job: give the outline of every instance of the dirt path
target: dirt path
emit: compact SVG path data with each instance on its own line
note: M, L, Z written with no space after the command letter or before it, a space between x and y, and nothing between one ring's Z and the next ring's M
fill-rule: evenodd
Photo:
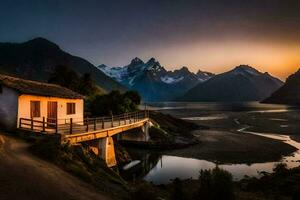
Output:
M52 164L42 160L32 155L28 151L28 144L24 141L0 134L0 200L7 200L19 199L26 200L66 200L108 200L112 198L97 191L92 187L76 178Z

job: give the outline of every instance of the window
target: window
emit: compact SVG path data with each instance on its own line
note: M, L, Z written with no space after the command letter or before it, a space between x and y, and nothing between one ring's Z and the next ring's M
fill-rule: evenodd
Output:
M30 103L31 117L40 117L40 101L31 101Z
M74 114L75 114L75 103L67 103L67 115Z

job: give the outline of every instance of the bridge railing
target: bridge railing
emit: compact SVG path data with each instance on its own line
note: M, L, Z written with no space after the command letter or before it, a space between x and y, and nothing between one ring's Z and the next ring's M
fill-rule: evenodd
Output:
M126 125L132 124L142 120L149 117L149 111L145 110L143 111L139 111L115 115L99 117L91 118L77 119L79 118L69 118L63 119L47 118L43 117L42 120L36 120L32 118L31 119L23 118L19 118L19 129L27 129L36 132L54 133L63 134L69 134L89 132L94 131Z

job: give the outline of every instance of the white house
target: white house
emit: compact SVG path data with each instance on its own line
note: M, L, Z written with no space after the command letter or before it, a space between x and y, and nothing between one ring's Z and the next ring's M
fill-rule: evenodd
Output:
M5 75L0 75L0 126L5 129L13 130L19 127L21 119L25 120L24 125L26 123L26 119L40 121L44 121L50 124L53 123L58 124L66 124L72 118L74 122L82 122L84 118L84 103L83 96L69 89L57 85L22 79ZM30 126L30 120L27 124ZM38 127L38 123L34 125Z

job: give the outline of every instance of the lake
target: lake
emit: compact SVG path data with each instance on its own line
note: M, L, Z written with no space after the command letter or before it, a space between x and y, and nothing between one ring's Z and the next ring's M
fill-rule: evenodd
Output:
M129 150L134 156L135 160L127 166L125 166L121 173L125 179L130 180L144 179L155 184L163 184L168 183L173 179L177 178L186 179L191 178L195 179L199 177L199 170L212 169L217 166L230 172L233 176L235 180L239 180L246 176L260 176L259 172L271 172L275 165L282 162L287 164L288 169L289 168L300 166L300 143L295 141L288 135L249 131L247 126L240 125L244 127L238 130L242 134L253 134L282 141L299 149L291 155L282 157L281 159L272 162L232 164L228 163L219 165L217 160L213 162L203 159L197 159L166 155L156 152ZM168 113L180 118L197 122L206 121L220 120L228 118L228 113L234 112L241 113L281 113L294 111L300 108L282 105L261 104L257 102L241 103L192 103L162 102L160 103L147 104L148 109L154 110L158 110L164 113ZM287 127L288 119L279 119L275 118L271 120L284 122ZM236 119L234 119L234 123L241 123Z

